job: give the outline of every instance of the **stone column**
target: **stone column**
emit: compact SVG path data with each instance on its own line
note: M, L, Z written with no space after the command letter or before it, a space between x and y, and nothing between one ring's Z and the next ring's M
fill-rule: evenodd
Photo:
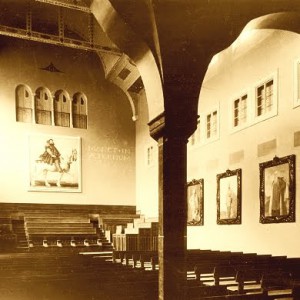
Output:
M159 300L180 300L186 298L186 251L187 243L186 239L187 223L186 182L187 156L187 135L182 131L172 127L172 131L166 130L165 119L163 114L149 123L151 136L158 141L159 165L159 232L158 245L159 251Z

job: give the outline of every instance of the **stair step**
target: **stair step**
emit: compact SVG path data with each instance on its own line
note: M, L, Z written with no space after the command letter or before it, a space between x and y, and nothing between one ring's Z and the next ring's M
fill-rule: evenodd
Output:
M24 221L22 220L13 220L12 223L12 228L17 237L17 242L16 249L19 251L28 251L29 249L29 247L25 229Z

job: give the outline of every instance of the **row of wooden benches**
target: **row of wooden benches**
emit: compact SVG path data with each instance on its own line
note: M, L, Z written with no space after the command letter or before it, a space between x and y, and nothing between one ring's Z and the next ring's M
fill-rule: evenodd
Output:
M0 276L1 280L0 285L1 299L10 300L20 299L25 300L39 299L58 300L72 300L93 299L110 300L114 299L127 300L157 299L158 283L158 273L125 267L119 264L112 264L111 259L111 253L107 252L87 253L76 254L68 252L60 253L51 251L34 253L29 252L23 253L4 254L0 255Z
M158 274L157 270L147 271L141 268L133 268L130 266L131 260L130 258L128 266L117 263L111 263L112 259L109 253L93 253L89 252L75 255L67 252L63 253L48 252L34 253L10 254L0 256L0 272L2 283L7 282L7 287L14 291L13 286L9 284L14 280L17 287L15 290L20 289L20 284L24 279L27 285L31 282L47 282L47 286L51 285L52 280L56 282L50 294L47 294L47 287L45 287L44 296L51 300L62 299L66 300L73 299L109 299L143 299L156 300L158 291ZM225 284L221 277L218 285L209 280L207 273L205 281L202 275L200 280L187 280L187 299L208 299L212 300L229 299L275 299L275 287L266 282L266 277L260 289L252 290L250 294L248 290L242 294L237 290L234 291L230 290L231 285ZM61 298L56 294L60 280L68 287L72 286L73 290L69 297ZM291 299L296 295L298 286L295 284L280 294ZM198 258L205 256L210 252L212 256L221 255L225 255L230 256L230 253L223 254L223 252L198 250ZM86 289L85 293L94 293L90 295L85 294L78 288L85 285ZM197 255L194 250L190 250L187 255L191 254L194 260ZM34 298L31 293L29 299L37 299L36 294ZM77 293L79 293L81 298L77 298ZM5 299L11 299L7 296Z
M282 261L287 262L287 256L273 256L269 254L262 254L237 252L225 251L200 250L196 249L190 249L186 251L186 264L187 270L197 270L197 264L200 260L201 263L207 262L207 266L208 270L204 270L208 272L212 269L211 265L218 263L228 263L232 265L240 263L252 265L255 261L261 263L263 262L267 264L271 262L274 263L275 261L280 262ZM114 249L113 254L113 261L120 260L121 262L125 261L126 265L127 265L130 259L135 265L140 261L151 261L158 262L158 251L146 250L133 250L119 251ZM289 259L290 262L293 259Z
M193 290L196 296L201 286L212 286L211 292L218 287L227 289L223 293L247 294L250 292L260 292L266 294L270 290L284 289L283 295L290 296L294 288L298 287L300 279L300 258L288 258L284 256L258 255L254 253L231 252L227 252L204 250L188 250L187 253L186 265L189 276L188 283L194 285L190 292ZM155 251L113 251L113 262L120 262L127 266L130 265L143 268L147 265L153 270L158 269L158 253Z
M132 223L128 223L125 227L121 226L116 226L116 232L112 236L112 240L115 251L158 251L158 218L140 218L138 219L134 219Z
M103 246L103 241L100 239L96 239L93 237L87 240L85 234L82 238L82 239L78 237L77 236L75 240L73 236L69 239L65 239L64 237L61 239L57 239L57 237L50 239L44 240L46 239L34 240L35 241L29 240L29 247L32 248L37 248L42 247L46 248L51 247L83 247L81 246L89 247L93 247L97 246L99 247Z
M65 210L51 211L47 211L41 210L24 212L16 218L11 217L15 214L1 213L0 218L0 223L4 226L8 226L12 233L16 234L17 244L17 248L31 248L37 246L42 246L46 247L53 246L71 246L76 247L77 245L90 244L100 244L99 239L102 245L107 245L108 249L112 249L110 234L105 234L104 228L107 228L106 224L117 226L117 224L124 224L128 222L133 222L134 219L141 217L137 214L130 213L126 214L114 214L96 215L78 212L69 212Z

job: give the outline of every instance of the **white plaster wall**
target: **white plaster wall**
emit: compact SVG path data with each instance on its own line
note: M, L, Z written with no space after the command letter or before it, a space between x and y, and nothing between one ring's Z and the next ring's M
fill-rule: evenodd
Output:
M131 108L123 92L105 80L101 64L96 55L88 52L7 38L2 38L0 48L0 101L1 105L0 114L0 135L1 139L0 154L0 202L85 204L104 204L135 205L135 125L131 118ZM82 193L43 192L28 192L28 134L42 134L81 137L82 145ZM88 100L88 130L16 122L15 111L15 89L18 84L26 84L34 90L40 86L47 86L53 94L58 89L66 89L71 96L78 91L85 93ZM51 62L64 73L53 73L40 70Z
M158 153L157 142L150 137L148 124L149 120L147 102L145 93L141 91L138 97L138 119L136 122L136 202L137 210L139 210L148 217L158 217ZM153 163L151 166L147 166L146 159L147 161L147 147L152 146L154 150L153 157Z
M275 155L281 157L292 154L296 154L296 191L300 188L299 166L298 159L300 152L299 147L294 147L294 132L299 131L300 127L299 118L300 108L293 108L294 72L294 60L299 58L300 36L293 33L283 32L277 32L272 39L267 39L254 50L235 60L228 60L222 65L214 66L217 75L204 82L199 101L199 112L205 111L215 104L220 103L220 139L207 145L196 147L189 147L188 156L188 180L204 178L204 226L198 227L188 227L188 248L214 249L264 253L269 253L277 255L300 256L299 245L296 238L300 232L299 211L300 194L296 192L296 223L262 224L258 221L260 216L259 185L259 163L272 160ZM274 71L278 71L278 115L272 118L256 124L236 133L231 133L229 129L229 102L246 91L253 98L256 83L273 73ZM242 225L217 225L217 211L216 196L217 190L216 175L225 172L228 168L232 170L242 168ZM267 155L258 158L257 151L257 145L276 138L277 148ZM239 163L229 164L229 154L240 150L244 151L244 157Z
M217 62L211 66L208 72L201 91L198 110L200 114L219 105L220 113L220 137L217 141L198 147L188 147L188 153L187 180L204 178L204 226L187 227L187 238L188 248L214 249L263 253L277 255L300 256L300 245L297 238L300 231L300 215L299 207L300 195L296 191L296 223L263 224L259 223L260 213L259 186L259 163L271 160L276 155L280 157L292 154L296 154L296 190L300 189L300 167L298 161L300 153L300 147L294 147L294 132L300 131L300 124L299 120L300 108L293 108L294 74L294 61L300 58L300 36L293 33L278 31L274 34L268 31L260 31L258 39L262 43L244 45L237 48L231 48L228 55L221 54L220 58L225 56L225 61L221 64ZM275 72L278 74L278 115L274 117L235 133L231 133L229 129L229 102L246 91L253 99L255 85L270 75ZM151 143L147 124L148 116L144 112L147 108L146 103L143 98L139 103L139 120L137 124L136 156L137 168L137 205L145 214L150 216L157 212L158 186L157 160L152 168L145 168L145 146ZM242 225L217 225L217 185L216 175L225 172L228 168L232 170L242 168ZM258 158L257 151L257 145L275 139L278 147L267 155ZM244 157L239 163L229 164L229 154L243 150ZM251 52L245 51L251 47Z

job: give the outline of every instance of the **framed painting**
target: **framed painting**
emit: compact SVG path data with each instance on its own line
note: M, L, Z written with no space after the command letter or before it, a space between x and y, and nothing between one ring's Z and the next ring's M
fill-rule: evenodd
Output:
M262 163L259 164L260 174L260 223L272 223L295 222L295 154L280 158L275 156L273 160Z
M218 174L217 177L217 224L241 224L241 181L242 169L237 169L232 171L228 170L224 173Z
M204 206L204 181L203 179L197 180L193 179L193 180L187 183L187 225L191 226L202 225L204 224L204 210L203 212Z
M28 139L29 159L29 191L65 192L81 192L81 141L80 137L59 136L47 135L29 135Z

